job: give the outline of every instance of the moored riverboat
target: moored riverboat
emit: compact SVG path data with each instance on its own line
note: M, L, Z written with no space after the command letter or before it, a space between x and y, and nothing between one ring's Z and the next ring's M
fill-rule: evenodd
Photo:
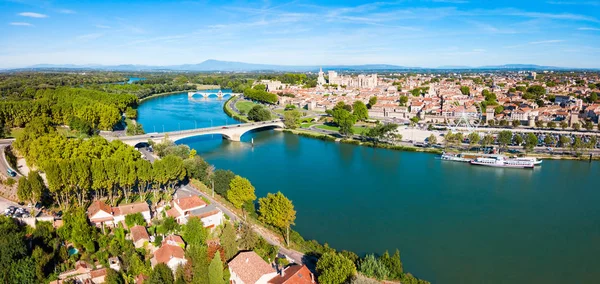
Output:
M517 157L513 159L519 161L527 161L531 162L536 166L538 166L542 164L542 160L540 160L535 157Z
M469 162L473 165L493 167L508 168L512 168L533 169L535 164L531 161L527 160L505 159L504 157L491 157L487 158L478 158Z

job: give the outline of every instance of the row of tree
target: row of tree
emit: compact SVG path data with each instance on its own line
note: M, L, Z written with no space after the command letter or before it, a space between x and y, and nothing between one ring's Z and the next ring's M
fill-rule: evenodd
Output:
M246 88L244 91L244 96L249 99L252 100L270 104L274 104L278 102L279 99L277 95L266 91L265 85L257 85L251 88Z

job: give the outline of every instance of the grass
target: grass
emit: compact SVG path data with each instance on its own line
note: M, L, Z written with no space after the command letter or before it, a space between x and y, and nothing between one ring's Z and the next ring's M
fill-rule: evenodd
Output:
M249 101L237 101L235 105L237 109L241 112L246 114L256 105L257 105L256 103Z
M364 133L368 131L370 129L367 127L354 126L353 128L354 134L358 134L359 135ZM332 131L339 131L339 127L335 126L327 125L319 125L315 127L317 128Z
M70 128L66 127L57 127L57 132L69 138L85 138L89 137L89 136L85 134L81 134L77 131L71 130Z
M308 128L316 123L310 122L306 123L301 123L300 128Z

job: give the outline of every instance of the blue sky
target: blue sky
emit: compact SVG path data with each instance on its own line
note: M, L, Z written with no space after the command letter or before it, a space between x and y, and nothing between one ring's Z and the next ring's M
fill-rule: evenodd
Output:
M291 65L368 64L394 64L408 66L434 67L449 65L467 65L474 66L515 63L526 63L569 67L600 68L600 1L571 0L535 1L414 0L373 2L355 1L148 1L58 1L0 0L0 68L12 68L44 63L55 64L129 64L170 65L202 62L207 59Z

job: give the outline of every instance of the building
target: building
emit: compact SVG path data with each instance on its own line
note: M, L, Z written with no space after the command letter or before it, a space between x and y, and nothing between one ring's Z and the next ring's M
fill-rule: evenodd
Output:
M114 218L112 214L112 207L107 204L99 200L93 202L88 208L87 212L88 218L92 224L96 226L101 227L106 224L112 226L113 224Z
M167 215L176 219L179 224L186 224L190 217L197 217L201 219L205 227L213 228L221 224L224 217L222 211L213 204L208 205L198 196L189 196L191 197L180 198L173 201L172 208L167 211Z
M378 83L378 79L377 74L366 75L362 74L355 77L349 76L339 75L334 71L329 71L328 74L329 80L329 84L332 85L345 86L348 88L373 88L377 87Z
M131 228L130 229L130 236L133 243L136 248L140 248L144 247L145 243L148 243L150 240L149 234L148 234L146 229L144 226L136 225Z
M320 68L318 75L317 84L320 86L325 85L327 83L324 77L324 71L323 73L322 68Z
M98 227L102 227L103 225L114 226L120 222L124 223L125 218L127 215L139 213L144 217L146 223L151 224L151 213L148 204L144 202L128 204L116 207L112 207L100 200L96 200L89 206L87 211L88 215L88 218L92 224Z
M312 284L316 283L314 276L306 266L307 265L291 265L284 269L275 277L268 281L268 283L273 284Z
M277 274L276 270L253 251L249 251L245 252L241 252L232 259L228 264L230 272L230 284L242 284L246 283L248 284L252 283L263 284L269 283L269 280L273 279Z
M150 262L152 267L160 263L166 264L172 271L176 271L176 270L180 265L182 266L187 263L185 256L184 248L177 241L182 238L177 236L177 237L170 238L168 237L162 242L161 247L156 250ZM180 241L183 242L183 240Z
M149 206L146 202L135 203L127 204L112 208L113 212L114 219L114 223L125 222L125 216L132 214L140 213L144 218L147 224L151 224L151 214Z
M82 261L78 261L75 265L75 269L62 273L58 276L58 280L50 282L52 284L73 283L86 283L97 284L105 282L105 277L107 272L107 268L102 268L94 269L89 263Z

